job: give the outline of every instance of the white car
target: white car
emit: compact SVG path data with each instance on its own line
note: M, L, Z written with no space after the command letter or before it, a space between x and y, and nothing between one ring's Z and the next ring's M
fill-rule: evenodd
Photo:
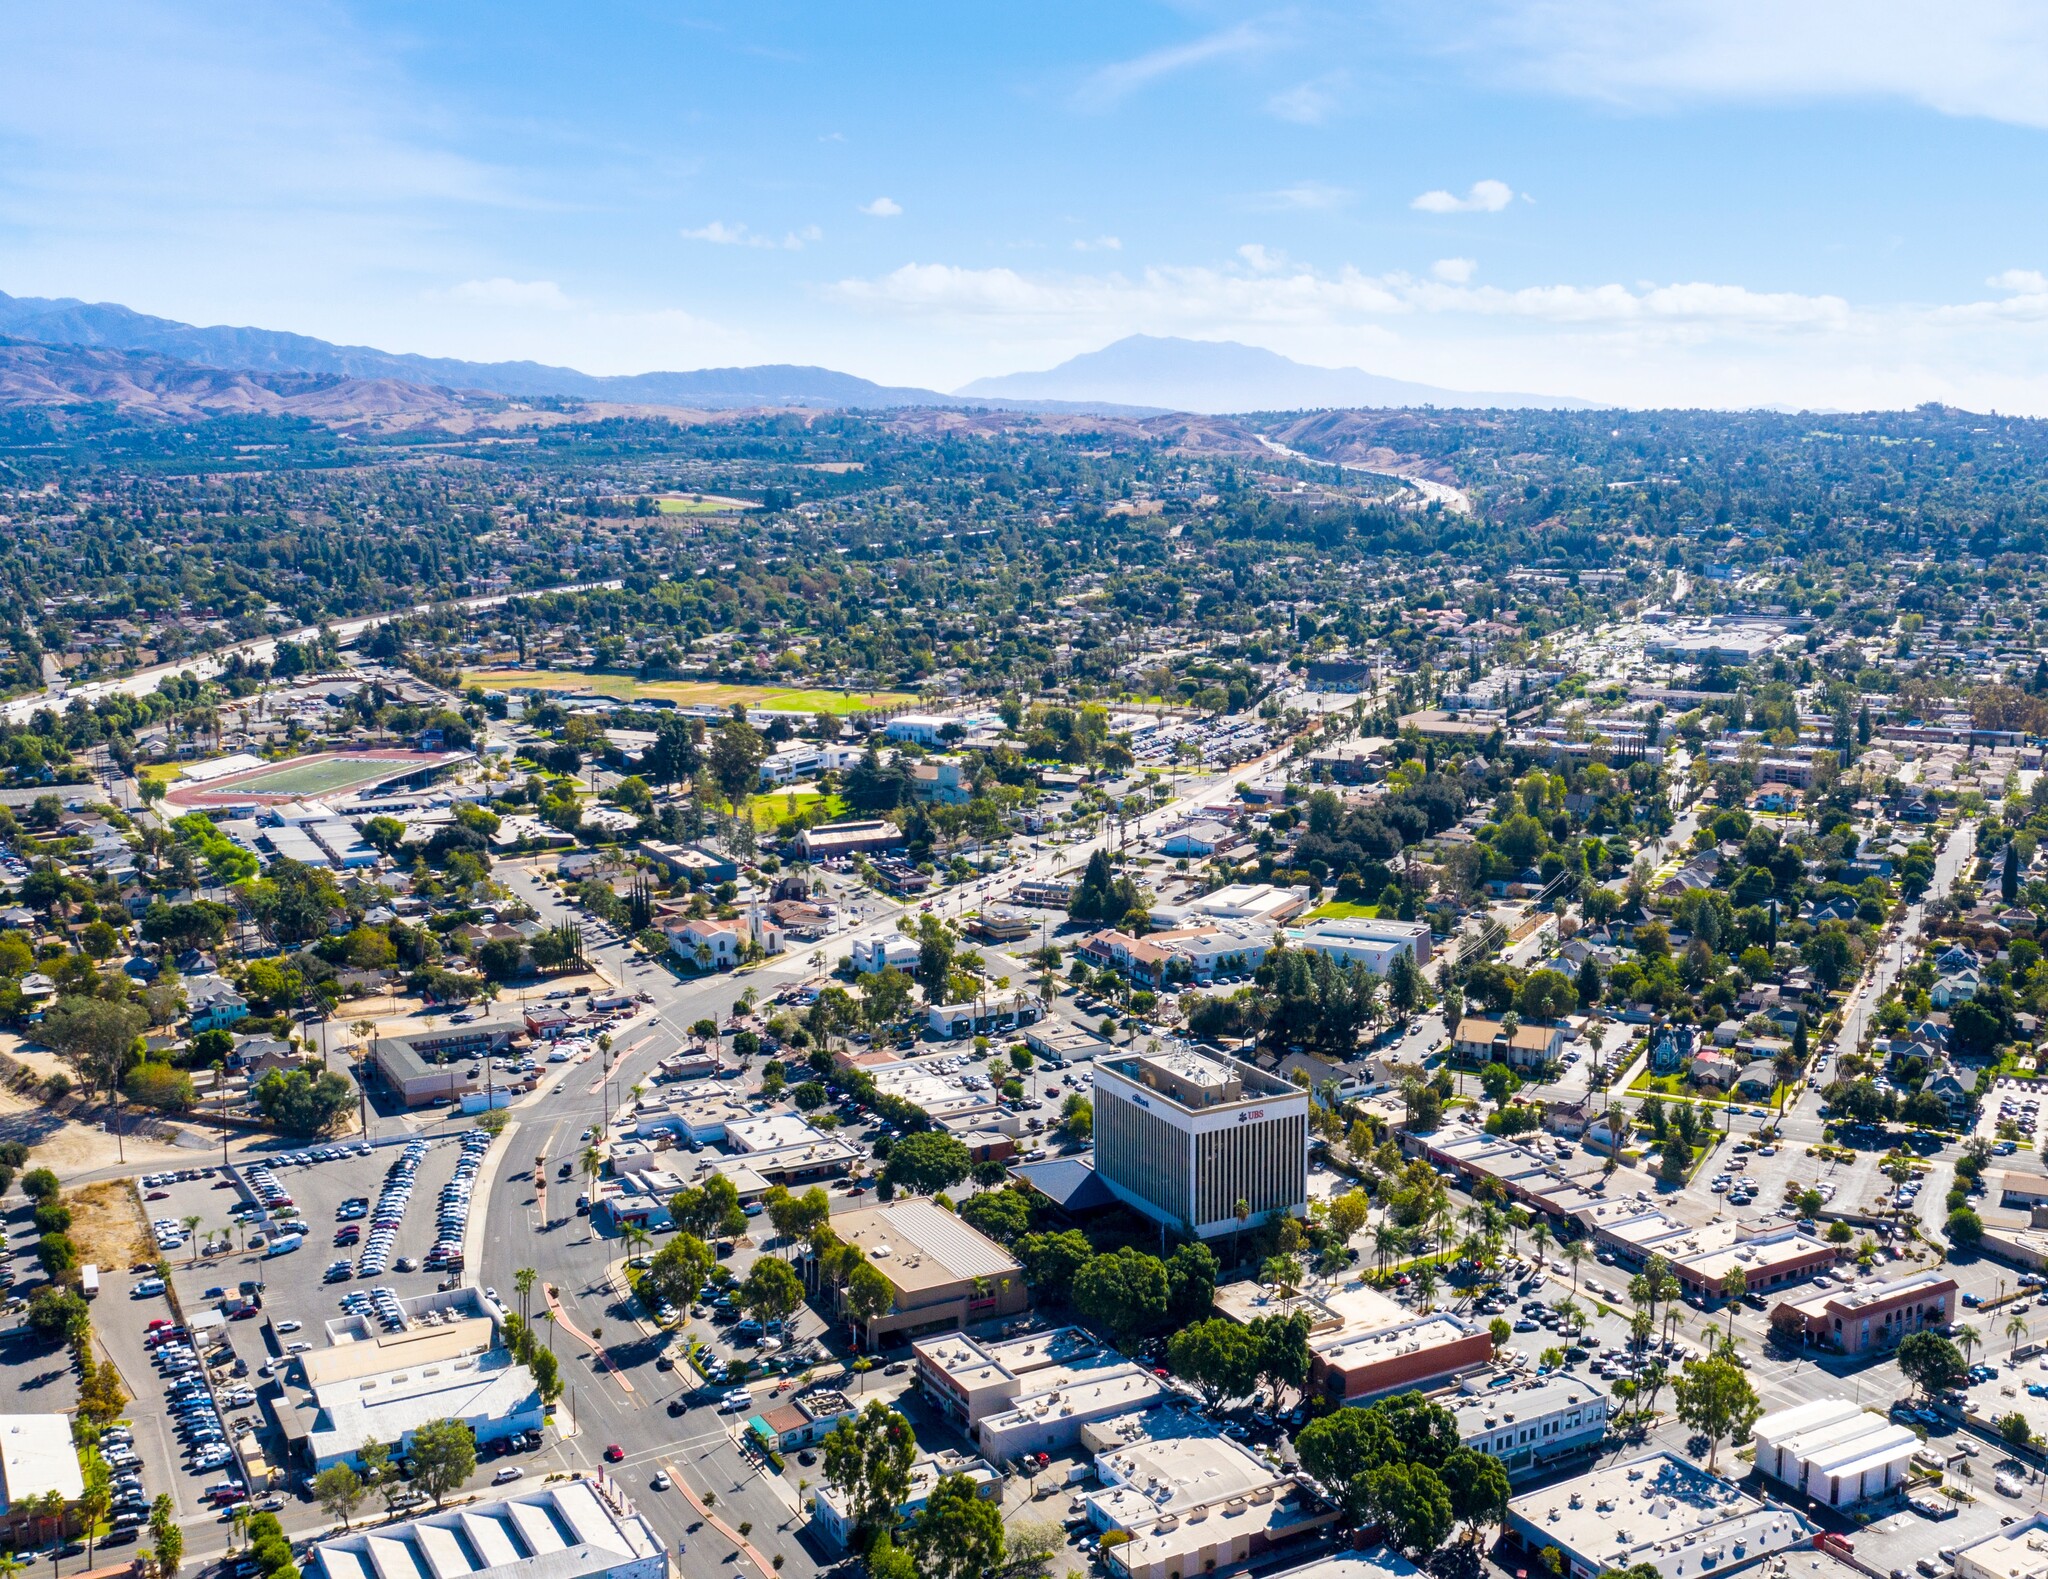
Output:
M275 1330L281 1334L287 1334L299 1331L302 1325L298 1320L288 1319L276 1324Z

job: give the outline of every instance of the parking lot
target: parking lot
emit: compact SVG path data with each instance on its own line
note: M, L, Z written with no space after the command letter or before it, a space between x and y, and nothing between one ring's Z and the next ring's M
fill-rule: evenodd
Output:
M179 1224L196 1215L201 1227L168 1256L179 1307L189 1323L225 1319L201 1352L217 1399L252 1394L246 1403L221 1409L223 1436L232 1441L242 1425L254 1432L266 1464L295 1473L272 1411L275 1385L295 1346L325 1344L324 1323L345 1313L342 1299L372 1300L372 1288L389 1288L397 1298L430 1292L448 1274L425 1264L437 1239L460 1230L441 1214L443 1189L454 1178L463 1149L454 1135L426 1140L324 1148L324 1159L282 1150L262 1163L180 1180L151 1174L143 1205L149 1217ZM171 1491L183 1515L196 1515L209 1488L238 1473L233 1465L205 1468L182 1452L168 1392L178 1379L160 1374L145 1335L146 1323L173 1315L164 1299L134 1296L139 1274L111 1279L96 1322L135 1396L137 1444L148 1489ZM411 1147L419 1153L408 1202L385 1247L372 1241L379 1206L396 1205L385 1193L387 1172ZM304 1232L298 1249L268 1254L295 1237L294 1224ZM260 1286L260 1306L249 1299L242 1285ZM344 1233L356 1242L336 1245Z

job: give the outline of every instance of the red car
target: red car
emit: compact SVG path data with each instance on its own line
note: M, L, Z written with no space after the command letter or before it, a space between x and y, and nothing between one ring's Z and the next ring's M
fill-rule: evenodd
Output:
M144 1199L151 1201L168 1199L168 1192L161 1190L154 1190L146 1193Z
M621 1462L624 1456L623 1449L619 1444L613 1443L605 1448L603 1456L606 1461L613 1463Z

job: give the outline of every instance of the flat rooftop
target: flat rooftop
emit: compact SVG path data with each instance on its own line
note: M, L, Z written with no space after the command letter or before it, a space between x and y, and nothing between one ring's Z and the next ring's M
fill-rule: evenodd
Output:
M1162 1395L1165 1386L1148 1370L1126 1360L1096 1365L1060 1366L1032 1375L1024 1385L1031 1390L1017 1395L1009 1408L990 1414L980 1424L984 1432L999 1433L1024 1423L1066 1417L1145 1409Z
M1202 1052L1190 1047L1178 1046L1152 1052L1097 1060L1098 1067L1142 1087L1189 1112L1240 1102L1284 1097L1307 1098L1307 1092L1238 1061Z
M55 1490L68 1501L76 1501L83 1494L82 1476L72 1438L70 1417L62 1414L0 1414L0 1506L11 1508Z
M1795 1511L1744 1492L1731 1483L1669 1452L1660 1452L1606 1466L1510 1499L1510 1516L1537 1532L1543 1540L1601 1572L1649 1563L1676 1579L1677 1566L1685 1562L1697 1574L1716 1553L1727 1569L1784 1550L1809 1538L1813 1528Z

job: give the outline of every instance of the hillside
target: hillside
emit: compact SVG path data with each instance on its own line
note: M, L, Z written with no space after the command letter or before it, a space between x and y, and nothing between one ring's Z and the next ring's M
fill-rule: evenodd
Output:
M298 416L332 425L412 426L443 421L466 414L470 407L456 394L397 380L351 378L335 375L215 369L152 353L36 344L0 338L0 407L64 407L104 405L126 413L181 419L228 415Z

